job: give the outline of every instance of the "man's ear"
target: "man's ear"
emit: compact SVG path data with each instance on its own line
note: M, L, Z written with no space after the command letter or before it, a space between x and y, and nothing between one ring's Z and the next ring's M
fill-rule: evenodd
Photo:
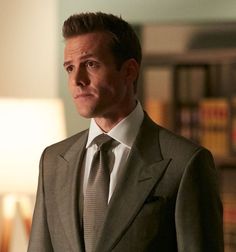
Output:
M127 84L129 83L133 84L136 79L138 78L139 72L139 65L135 59L131 58L131 59L126 60L123 64L122 66L125 79Z

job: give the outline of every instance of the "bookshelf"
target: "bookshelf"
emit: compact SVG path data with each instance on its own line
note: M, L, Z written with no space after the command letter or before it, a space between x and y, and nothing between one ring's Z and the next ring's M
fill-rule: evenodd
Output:
M213 153L216 165L219 170L222 199L224 206L224 227L226 252L236 251L236 186L234 182L236 181L236 71L236 49L199 49L180 53L168 53L144 54L139 95L145 109L148 113L157 123L206 147Z
M156 122L192 140L209 148L213 153L216 159L228 159L236 154L236 73L236 50L228 49L224 50L193 50L185 53L175 54L159 54L145 55L143 61L141 81L142 85L139 96L144 105L144 107L151 116L157 114L153 118ZM211 141L210 139L215 139L215 143Z

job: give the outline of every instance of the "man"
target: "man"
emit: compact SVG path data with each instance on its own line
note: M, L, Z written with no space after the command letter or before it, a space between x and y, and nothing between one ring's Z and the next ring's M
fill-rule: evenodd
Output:
M78 111L83 117L92 118L90 128L61 142L46 148L41 159L38 191L28 252L80 252L85 251L106 252L110 251L117 252L170 252L175 251L186 252L223 251L222 210L218 192L216 172L211 155L207 150L181 137L177 136L154 123L143 110L136 97L137 82L141 61L141 49L138 39L129 24L116 16L100 13L89 13L70 16L64 23L63 32L65 40L64 66L68 76L69 88ZM105 153L98 144L96 139L106 135L115 140L106 153L98 157L98 153ZM107 154L107 160L114 156L108 175L109 179L108 189L101 189L106 182L103 167L109 163L102 161ZM94 175L94 167L104 173L103 175ZM100 176L97 181L90 178Z

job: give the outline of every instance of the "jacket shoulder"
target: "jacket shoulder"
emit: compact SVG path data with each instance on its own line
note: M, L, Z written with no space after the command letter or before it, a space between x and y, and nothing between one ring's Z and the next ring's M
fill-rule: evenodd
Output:
M159 136L160 144L162 147L163 152L168 152L183 153L188 154L186 153L191 153L203 148L202 146L180 135L178 135L171 131L167 129L163 128L159 126Z
M154 122L149 118L146 119L148 119L149 127L149 135L151 131L154 135L158 136L157 137L159 142L159 146L162 154L164 158L169 158L167 157L181 159L186 159L190 158L193 154L199 151L203 151L210 152L207 150L202 146L182 136L175 133L170 130L163 127L159 125Z
M45 150L48 153L58 153L62 154L66 152L71 146L81 139L85 137L87 137L88 131L89 130L85 130L83 131L78 133L63 140L53 144L47 147Z

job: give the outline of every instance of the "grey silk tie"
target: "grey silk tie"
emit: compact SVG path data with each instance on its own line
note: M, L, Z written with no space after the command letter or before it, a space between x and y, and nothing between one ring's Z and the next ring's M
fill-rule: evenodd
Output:
M111 164L111 160L112 154L108 155L108 151L111 150L111 145L116 141L104 133L95 138L93 142L97 144L98 149L93 158L89 177L86 192L84 198L84 204L83 219L85 248L86 252L93 252L94 248L98 234L103 223L107 208L108 202L110 175Z

